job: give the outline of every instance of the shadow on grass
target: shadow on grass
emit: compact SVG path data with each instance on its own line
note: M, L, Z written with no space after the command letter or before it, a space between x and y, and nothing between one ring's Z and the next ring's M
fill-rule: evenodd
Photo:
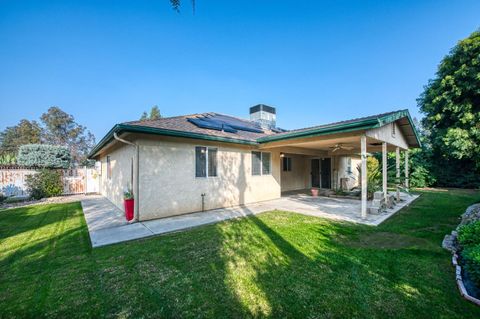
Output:
M49 204L7 209L9 210L0 211L0 241L13 237L25 232L35 231L40 227L44 227L59 222L66 217L66 210L74 208L78 208L79 203L69 203L62 206L57 205L59 204Z
M160 317L326 317L430 317L434 314L443 317L478 317L478 310L461 299L457 293L448 254L431 245L436 237L423 236L423 240L399 247L378 247L368 244L358 247L347 244L358 236L382 233L408 233L413 228L419 228L433 222L441 223L459 213L454 211L444 215L434 215L435 207L425 213L422 206L437 205L428 200L415 209L379 228L327 221L322 219L277 211L193 229L188 231L91 250L87 230L79 206L72 206L61 220L55 215L47 215L38 226L49 233L35 233L0 260L0 317ZM381 235L379 240L396 241L396 237ZM450 201L455 210L460 207L460 203ZM56 228L42 228L53 223L58 224ZM29 218L26 214L20 220Z

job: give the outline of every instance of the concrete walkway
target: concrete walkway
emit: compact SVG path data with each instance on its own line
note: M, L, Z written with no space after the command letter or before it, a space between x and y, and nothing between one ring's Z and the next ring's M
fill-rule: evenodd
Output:
M316 197L301 194L297 194L268 201L236 207L219 209L129 224L125 220L123 212L102 196L90 196L81 201L93 248L161 234L188 229L194 227L247 216L274 210L283 210L312 216L376 226L416 199L418 195L412 196L402 195L403 201L385 212L378 215L368 215L366 219L361 219L360 214L360 200L338 198Z

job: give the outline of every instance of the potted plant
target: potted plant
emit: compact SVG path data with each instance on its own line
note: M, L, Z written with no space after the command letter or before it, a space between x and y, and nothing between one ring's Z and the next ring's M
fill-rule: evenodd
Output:
M317 197L319 194L319 189L317 188L313 188L312 186L311 191L311 193L313 197Z
M134 217L134 198L133 193L131 189L126 189L128 190L124 191L124 202L125 216L127 221L131 221Z

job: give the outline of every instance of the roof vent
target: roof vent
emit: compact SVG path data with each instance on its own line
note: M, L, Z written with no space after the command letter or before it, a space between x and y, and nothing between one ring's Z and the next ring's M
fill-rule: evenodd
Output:
M250 107L250 119L255 122L259 124L262 128L267 129L274 129L276 126L276 108L263 104L259 104L254 106Z

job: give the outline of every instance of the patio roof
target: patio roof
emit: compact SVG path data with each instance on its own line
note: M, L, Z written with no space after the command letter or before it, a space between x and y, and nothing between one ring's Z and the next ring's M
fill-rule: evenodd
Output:
M292 139L318 136L350 132L354 131L371 129L380 127L401 119L405 119L405 121L399 125L406 131L405 134L410 145L419 147L421 144L419 137L412 119L407 109L405 109L366 117L317 126L308 128L294 130L273 135L262 137L256 140L261 143Z

